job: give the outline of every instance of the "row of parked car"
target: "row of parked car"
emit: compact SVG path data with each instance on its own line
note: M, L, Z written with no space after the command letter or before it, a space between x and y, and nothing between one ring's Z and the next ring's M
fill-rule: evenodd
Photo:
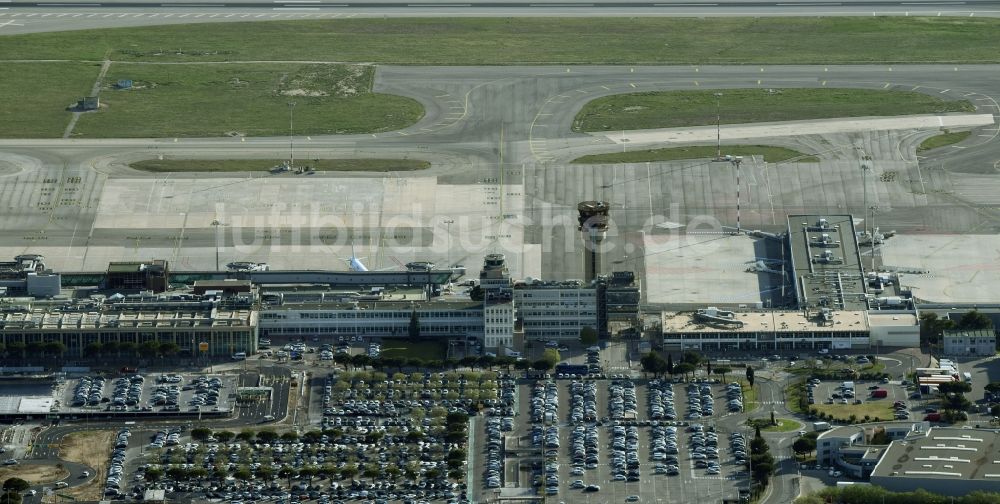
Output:
M119 378L114 381L114 389L111 400L111 406L116 407L135 406L140 402L144 382L144 378L140 375L136 375L126 378Z
M732 413L737 413L743 411L743 393L741 384L737 382L733 382L726 385L727 405L728 411Z
M706 474L713 475L721 474L721 466L719 462L718 436L712 427L706 428L700 424L691 424L688 429L690 436L689 440L690 448L690 456L696 468L702 468L706 469Z
M555 422L557 418L558 402L558 387L554 381L537 382L532 389L531 404L531 408L532 422L537 423L547 422L545 423Z
M654 462L654 473L660 474L675 475L679 474L677 428L673 426L655 425L651 427L650 433L651 439L650 444L651 458Z
M610 454L612 481L619 481L638 482L640 477L638 450L638 428L634 426L626 426L616 425L611 428L611 454Z
M129 438L131 435L129 429L125 428L118 432L115 445L111 454L111 463L107 473L104 495L108 497L117 497L121 495L121 490L122 480L124 476L125 452L127 448Z
M502 445L502 423L499 417L488 417L486 420L486 459L484 479L486 488L499 488L502 483L502 466L503 462Z
M599 461L599 449L598 430L596 425L577 425L571 434L571 445L570 452L575 472L583 473L577 468L597 469Z
M614 380L609 385L609 418L621 420L621 419L630 418L634 419L637 415L637 405L635 383L630 380Z
M74 390L74 396L73 405L78 407L86 405L95 405L99 404L103 398L103 388L105 383L105 379L101 377L82 377L77 384Z
M596 382L590 381L574 381L570 383L570 424L577 425L587 422L595 422L598 418L598 412L596 399L597 391Z
M746 464L749 458L748 456L747 443L743 434L739 432L732 432L730 435L730 447L733 453L735 463L742 465Z
M675 405L673 388L671 382L656 380L651 380L648 386L648 399L650 410L650 418L653 420L675 420L677 416Z
M714 413L714 406L712 392L710 384L696 384L692 383L687 385L686 390L688 401L688 409L687 418L690 420L696 420L706 416L712 416Z

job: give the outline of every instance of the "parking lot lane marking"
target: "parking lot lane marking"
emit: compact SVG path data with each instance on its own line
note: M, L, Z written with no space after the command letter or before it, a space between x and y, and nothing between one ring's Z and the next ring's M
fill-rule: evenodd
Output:
M611 89L606 86L603 85L601 86L600 87L606 90L610 90Z
M940 90L939 94L943 94L949 92L950 90L951 89L946 89L941 91Z
M915 91L919 89L921 86L918 85L911 88L911 91Z

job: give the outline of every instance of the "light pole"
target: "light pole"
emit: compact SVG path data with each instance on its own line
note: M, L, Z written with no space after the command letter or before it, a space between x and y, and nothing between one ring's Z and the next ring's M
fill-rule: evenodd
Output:
M211 225L215 228L216 232L215 243L215 255L216 271L220 271L220 246L219 241L218 228L223 224L216 219L212 221Z
M877 229L875 219L876 214L880 207L876 204L870 207L872 220L872 226L870 239L871 255L871 271L874 272L875 270L875 263L876 237Z
M289 129L290 151L290 157L289 168L294 167L294 148L293 125L293 115L294 109L296 102L292 101L288 102L289 112Z
M451 239L450 230L450 225L454 223L454 219L446 219L442 221L446 225L447 241L447 258L448 268L452 268L451 259L451 248L450 243Z
M860 153L862 175L863 193L863 211L868 208L867 201L867 174L872 168L870 161L870 157L866 155L864 151L859 149ZM866 217L863 221L863 229L866 236L868 232L867 221Z
M721 148L721 98L724 94L720 92L713 93L716 98L717 110L717 155L716 160L722 159Z

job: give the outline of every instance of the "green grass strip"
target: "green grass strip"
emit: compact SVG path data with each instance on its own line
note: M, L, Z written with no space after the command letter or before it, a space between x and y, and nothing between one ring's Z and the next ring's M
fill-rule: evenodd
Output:
M893 116L915 114L936 114L954 112L971 112L975 110L972 104L964 100L950 101L918 92L859 89L819 88L762 89L751 88L736 89L648 92L619 94L602 97L587 103L576 116L573 125L575 131L592 132L715 125L720 119L722 124L737 124L869 116ZM714 96L721 91L722 97Z
M0 36L0 59L53 59L98 60L106 58L142 61L225 61L274 60L365 62L423 65L434 64L490 65L519 64L707 64L746 63L773 64L922 63L992 63L1000 61L1000 19L975 17L860 17L671 18L661 17L534 18L401 18L252 22L152 26Z
M678 147L599 154L583 156L572 161L575 164L599 164L656 162L695 159L714 158L717 154L717 146L684 146ZM757 145L727 145L722 147L722 155L746 156L762 156L765 162L774 163L792 160L799 162L818 162L818 158L794 150L781 147Z

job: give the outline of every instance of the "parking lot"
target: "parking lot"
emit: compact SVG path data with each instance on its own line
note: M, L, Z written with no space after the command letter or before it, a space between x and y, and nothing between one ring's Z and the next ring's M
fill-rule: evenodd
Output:
M640 502L687 502L697 499L720 500L724 497L736 497L738 484L747 482L742 461L747 452L734 450L732 433L719 427L716 422L728 415L743 415L737 408L730 412L732 394L724 384L689 384L629 379L593 380L552 379L522 382L519 387L520 408L526 412L506 435L520 437L519 447L531 447L542 459L529 458L510 464L523 470L504 472L508 479L516 477L520 486L536 486L539 494L549 495L553 502L624 502L632 495ZM491 494L488 488L481 498L488 498Z
M110 378L98 376L88 376L64 381L58 384L53 393L56 401L54 405L62 413L82 412L152 412L175 413L220 412L228 411L233 407L236 376L167 373L163 374L133 374Z
M917 418L912 412L904 415L893 406L901 402L907 406L906 410L912 411L916 404L911 392L901 385L881 381L829 380L814 380L806 384L806 396L809 407L838 418L846 419L853 415L858 419L864 419L866 415L871 420L878 418L882 420L904 420Z

